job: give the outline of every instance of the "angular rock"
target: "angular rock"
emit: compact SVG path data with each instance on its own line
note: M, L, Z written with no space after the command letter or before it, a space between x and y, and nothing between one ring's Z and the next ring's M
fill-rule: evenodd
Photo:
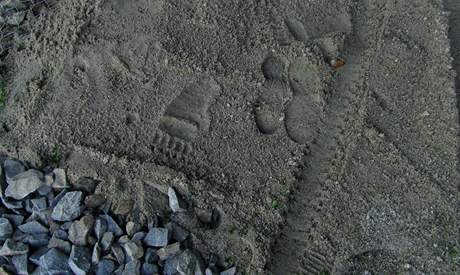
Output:
M231 268L221 272L220 275L235 275L236 273L236 267L233 267Z
M174 212L181 212L186 211L185 209L180 206L183 205L183 203L181 203L177 195L175 189L169 186L168 191L169 205L170 209Z
M40 257L47 253L49 249L46 247L42 247L40 248L39 248L34 252L30 255L29 260L36 265L39 265Z
M21 200L42 186L45 185L43 173L39 171L34 169L30 169L17 175L10 179L10 183L7 187L5 191L5 196L13 198L17 200Z
M85 192L87 194L93 194L95 191L97 184L97 183L94 179L87 177L82 177L78 179L73 185L75 189Z
M39 198L30 200L32 205L32 211L42 211L47 209L47 202L46 198L42 197L43 198Z
M157 250L152 248L147 248L144 257L144 262L147 263L155 264L156 263L159 261L159 257L156 253Z
M90 271L91 265L91 253L90 249L86 247L73 245L71 251L70 256L68 260L68 263L73 272L78 275L85 275Z
M92 229L94 224L94 217L90 215L87 215L82 218L78 221L76 221L70 226L69 231L69 239L73 244L77 245L86 246L87 244L87 239L88 235Z
M94 226L94 233L97 239L100 240L105 232L107 232L107 223L105 219L99 217L97 218L96 218Z
M12 256L16 255L27 254L29 250L28 246L22 243L13 241L14 240L8 239L7 239L0 250L0 256Z
M211 209L213 210L201 210L197 211L197 217L202 223L207 224L209 228L214 229L220 226L222 220L222 216L219 210L215 209Z
M26 171L26 169L21 161L14 159L8 159L4 161L3 165L5 174L5 178L7 183L10 184L10 180L15 176Z
M143 239L145 238L146 234L145 232L138 232L136 233L135 233L131 239L131 240L135 242L139 245L142 245Z
M13 256L11 260L16 272L16 274L24 275L28 275L29 274L28 269L28 259L27 254L23 254L21 255L17 255Z
M173 222L165 225L165 226L171 233L172 239L173 239L179 242L185 241L189 236L190 234L186 229L177 224Z
M53 170L53 179L52 188L56 189L60 189L69 188L70 186L67 182L65 170L61 168L57 168Z
M177 262L176 269L178 273L182 275L191 274L204 274L204 267L201 259L196 256L191 250L187 249L176 257L177 258Z
M68 260L66 255L58 250L59 249L51 249L41 257L39 263L41 274L72 274L72 270L68 264Z
M24 217L22 215L10 214L3 214L2 217L8 219L12 224L13 225L17 227L18 226L22 224L24 220Z
M143 275L147 275L158 274L159 272L159 270L158 266L154 264L144 263L142 266L141 274Z
M51 204L50 202L50 207L52 208L56 207L56 206L61 199L68 193L68 190L66 189L64 189L56 196L53 195L52 197L50 194L48 199L52 199Z
M175 256L179 254L181 252L180 243L178 242L166 246L156 251L156 253L160 259L162 261Z
M140 245L139 245L132 241L129 241L122 245L122 246L124 250L127 262L141 259L144 253L143 247Z
M112 210L115 215L125 215L131 212L133 208L134 204L134 201L129 199L125 200L119 200L113 205L112 206Z
M48 244L47 247L51 249L51 248L55 248L67 254L69 254L71 251L71 247L73 246L69 242L58 238L54 235L53 235Z
M113 261L105 259L103 259L97 264L96 271L96 275L101 275L112 274L112 273L115 269L115 264Z
M4 241L12 236L13 232L13 227L8 219L2 217L1 219L0 217L0 240L3 241Z
M126 223L126 232L130 237L134 235L135 233L139 231L141 227L137 224L132 221L130 221Z
M101 254L101 249L98 243L96 243L93 248L93 250L92 254L91 261L93 265L97 265L99 263Z
M32 222L28 222L19 226L18 225L18 229L25 233L34 235L39 234L48 233L48 229L37 221L30 221Z
M114 240L114 234L111 232L105 232L103 235L103 236L100 241L100 244L103 251L108 251Z
M48 182L46 180L46 175L45 177L45 182L46 184L37 189L37 193L38 191L39 195L44 196L48 195L49 193L53 191L52 187L48 185Z
M119 237L118 242L121 246L122 245L128 242L129 241L130 241L129 237L126 235L122 235L124 236Z
M74 192L69 192L64 195L58 202L54 208L51 216L53 220L60 221L70 221L75 219L79 217L83 210L82 200L83 198L83 193L80 191L72 191Z
M23 243L27 244L33 248L37 248L39 247L46 246L48 243L50 239L49 235L46 233L42 233L38 234L26 234L24 238L23 239Z
M128 262L124 267L123 273L121 274L126 275L140 275L141 264L140 261L136 260L135 260Z
M3 12L7 11L8 10L22 10L26 8L27 7L22 1L18 0L2 0L4 1L0 2L0 11Z
M53 237L63 240L68 241L66 240L70 240L68 238L68 234L65 230L61 229L57 229L53 234Z
M13 211L14 213L19 214L21 209L23 208L23 202L21 201L10 200L2 195L0 195L0 199L3 205L7 208Z
M147 246L156 247L163 247L167 245L169 240L169 235L168 229L164 228L154 227L155 228L151 228L145 237L143 241Z
M104 195L102 194L94 194L86 197L84 202L86 207L91 208L96 208L102 205L106 202L106 199Z
M123 265L125 262L126 257L125 256L122 248L117 244L111 247L112 254L114 255L117 260L119 264Z
M115 236L119 236L123 235L123 231L114 219L110 216L106 214L101 215L99 216L104 219L107 223L107 231L114 233Z

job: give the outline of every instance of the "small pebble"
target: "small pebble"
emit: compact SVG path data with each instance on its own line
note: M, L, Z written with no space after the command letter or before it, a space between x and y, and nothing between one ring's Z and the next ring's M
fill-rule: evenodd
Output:
M99 263L101 254L101 249L98 243L96 243L93 248L92 256L91 261L93 265L97 265Z
M180 203L181 204L177 195L174 189L175 188L169 187L168 190L169 205L170 209L174 212L182 212L186 210L182 208L181 207Z
M68 188L70 187L68 183L67 182L65 170L61 168L57 168L53 170L53 179L52 188L57 189L61 189Z
M180 243L178 242L166 246L158 250L157 250L156 254L158 255L160 260L162 261L172 257L180 253L181 252Z
M94 233L97 239L100 240L105 232L107 232L107 223L105 219L98 217L95 222L94 227Z

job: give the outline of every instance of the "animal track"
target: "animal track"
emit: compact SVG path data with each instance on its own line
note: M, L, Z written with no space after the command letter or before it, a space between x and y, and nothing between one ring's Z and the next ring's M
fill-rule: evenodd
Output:
M209 78L202 78L197 82L187 87L168 105L162 118L161 117L159 128L172 137L178 138L188 142L193 141L200 132L205 132L208 130L210 122L209 117L207 112L209 107L212 102L220 93L220 87L215 81Z
M286 82L285 63L281 57L268 56L262 66L262 71L266 79L264 84L255 109L256 122L260 131L265 134L273 134L279 127L284 119L286 129L289 137L294 141L300 144L305 144L313 141L320 126L325 104L321 80L319 74L319 65L315 64L304 57L297 59L289 65L288 80ZM289 85L292 92L292 101L289 94Z

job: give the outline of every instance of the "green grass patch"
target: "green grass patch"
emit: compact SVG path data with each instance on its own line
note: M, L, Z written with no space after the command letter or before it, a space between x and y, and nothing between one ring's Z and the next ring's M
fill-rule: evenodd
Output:
M60 161L62 157L61 154L57 148L55 147L52 152L51 155L51 159L52 163L58 164Z
M271 207L272 205L272 208L276 210L279 209L280 205L278 201L273 201Z
M460 254L459 249L456 247L454 246L450 248L448 254L449 252L450 257L455 258L457 258Z

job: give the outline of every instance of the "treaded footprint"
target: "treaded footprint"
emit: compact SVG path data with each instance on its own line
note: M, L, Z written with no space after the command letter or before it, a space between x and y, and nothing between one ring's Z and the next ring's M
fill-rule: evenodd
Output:
M265 134L273 134L281 125L284 116L283 111L288 92L288 87L286 83L286 62L281 57L275 56L268 56L264 61L262 65L262 71L266 80L264 84L260 95L255 106L255 111L256 123L260 131Z
M292 140L300 144L306 144L312 142L316 137L321 125L324 114L324 108L325 104L322 85L319 73L318 65L311 63L306 57L302 57L295 60L289 67L289 81L293 94L293 99L289 104L285 113L286 117L285 122L286 129L289 136Z
M160 129L171 136L189 142L193 141L200 132L206 132L209 128L210 121L208 113L208 109L212 102L220 93L220 87L212 78L203 77L197 82L192 84L184 89L167 107L163 116L160 121L159 129Z

